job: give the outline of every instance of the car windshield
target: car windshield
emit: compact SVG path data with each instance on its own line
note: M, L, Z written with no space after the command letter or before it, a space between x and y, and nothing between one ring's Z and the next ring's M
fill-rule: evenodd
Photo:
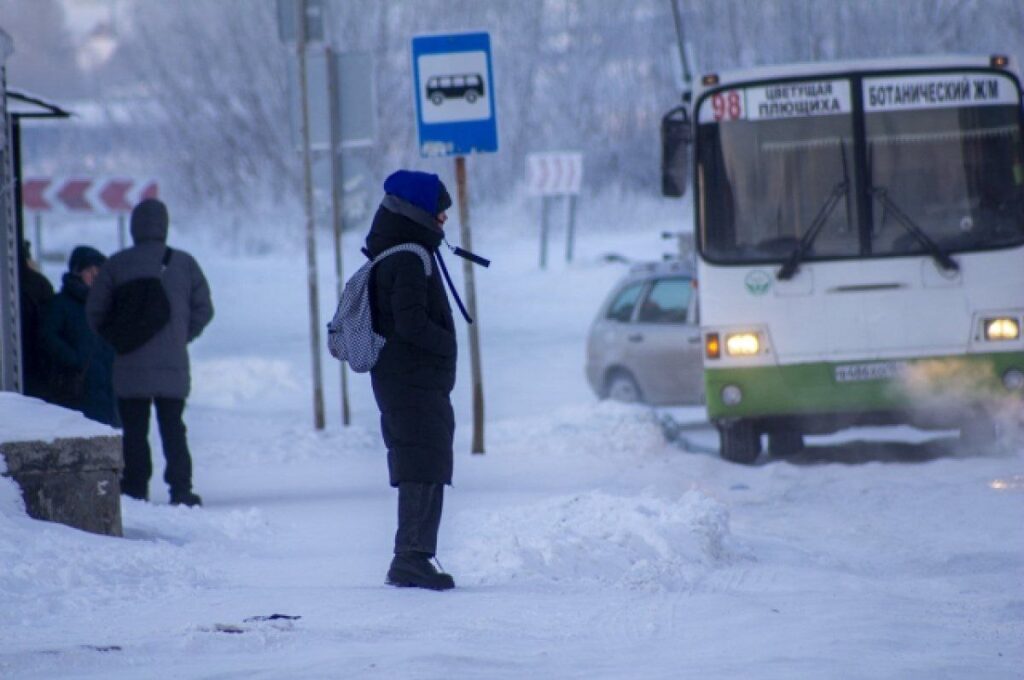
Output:
M717 92L698 101L697 169L700 247L705 258L719 263L800 262L823 259L954 252L1024 243L1024 166L1022 162L1019 93L1015 81L1000 72L979 72L810 80L754 85ZM855 128L853 86L862 89L864 132ZM905 227L908 219L921 230L917 236ZM897 206L906 219L897 220L892 207Z

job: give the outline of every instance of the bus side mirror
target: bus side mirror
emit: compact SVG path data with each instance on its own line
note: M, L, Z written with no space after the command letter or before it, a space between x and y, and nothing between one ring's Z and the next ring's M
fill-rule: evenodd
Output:
M661 158L662 196L680 198L685 195L688 179L689 148L692 140L692 128L688 112L685 107L678 107L668 112L661 120Z

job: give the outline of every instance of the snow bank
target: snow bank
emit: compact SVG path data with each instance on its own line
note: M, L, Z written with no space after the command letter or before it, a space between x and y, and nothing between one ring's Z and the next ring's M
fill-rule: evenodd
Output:
M0 392L0 442L35 441L52 441L58 438L72 438L117 435L116 431L106 426L86 418L79 412L59 407L37 399L10 392Z
M223 408L232 408L257 404L266 399L298 401L304 397L302 386L295 377L292 365L288 361L250 357L239 357L194 361L192 369L194 390L190 400L192 404L200 404Z
M7 517L25 516L25 511L24 504L20 490L16 482L12 479L3 476L7 469L6 462L2 455L0 458L0 518Z
M296 463L335 460L352 456L376 460L382 459L384 448L379 432L356 426L319 431L313 430L305 414L288 421L275 415L255 416L230 410L198 409L195 413L185 413L191 440L202 442L191 446L196 465L249 466L266 463Z
M219 513L144 503L127 499L122 500L125 539L94 535L57 524L28 519L21 507L19 490L12 480L0 477L0 564L6 565L0 572L0 624L29 626L56 614L89 611L99 602L128 602L157 597L186 597L223 583L222 569L240 554L245 554L258 541L266 541L270 530L258 510Z
M491 585L518 581L539 582L584 588L595 585L655 591L689 589L705 574L740 555L730 536L728 511L720 503L697 491L689 491L676 500L665 500L646 493L636 496L618 496L599 491L591 492L552 499L535 505L505 509L481 516L461 514L454 523L453 533L461 544L453 553L453 570L465 582Z
M514 451L518 454L533 452L544 456L581 454L598 457L627 455L633 457L650 452L663 450L666 444L656 413L650 407L602 401L584 405L562 408L548 416L525 419L513 419L495 423L488 432L495 451Z

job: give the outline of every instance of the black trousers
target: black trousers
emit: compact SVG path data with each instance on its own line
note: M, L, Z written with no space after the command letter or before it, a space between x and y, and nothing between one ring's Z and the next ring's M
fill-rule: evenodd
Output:
M151 405L155 403L158 426L166 462L164 478L170 489L172 495L191 491L192 463L186 436L186 428L182 419L185 403L183 399L156 398L118 399L118 404L123 424L123 441L124 469L121 481L121 492L137 498L148 498L148 485L152 472L151 450L148 441L149 424Z
M412 552L425 554L432 557L436 554L437 540L442 511L444 485L440 484L409 482L401 482L398 486L398 527L395 538L395 554Z

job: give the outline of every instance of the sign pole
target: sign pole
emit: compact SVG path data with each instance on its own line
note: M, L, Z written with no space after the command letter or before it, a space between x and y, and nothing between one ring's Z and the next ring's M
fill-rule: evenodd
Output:
M470 317L474 319L474 323L468 325L472 378L473 412L473 431L471 453L476 454L484 454L484 403L479 338L479 325L480 321L477 311L473 265L469 260L463 259L463 270L466 301ZM464 156L456 156L455 167L460 226L460 237L463 247L472 252L472 246L468 200L466 167Z
M572 194L567 195L568 207L568 221L567 230L566 253L566 263L572 263L574 251L575 229L576 203L576 196Z
M43 256L42 235L42 216L41 212L36 211L33 217L35 241L34 245L35 249L35 258L38 263L42 263Z
M339 300L344 286L342 251L343 204L340 129L341 124L338 98L339 88L338 66L331 48L327 47L325 51L327 61L330 137L332 217L334 239L334 253L336 276L336 292ZM350 425L350 411L348 393L346 363L339 362L342 425L346 426Z
M549 199L546 194L542 199L541 207L540 264L540 269L546 269L547 260L548 238L548 234L549 228L548 223L549 203Z
M297 22L297 32L296 49L298 64L301 105L301 118L300 122L303 152L304 205L308 277L308 290L310 321L310 335L312 366L314 425L317 430L324 430L325 424L320 354L320 334L316 252L313 206L313 187L311 163L307 69L305 54L306 50L306 0L298 0L296 4Z
M125 249L126 239L126 222L124 213L119 212L117 216L118 222L118 245L120 250Z

